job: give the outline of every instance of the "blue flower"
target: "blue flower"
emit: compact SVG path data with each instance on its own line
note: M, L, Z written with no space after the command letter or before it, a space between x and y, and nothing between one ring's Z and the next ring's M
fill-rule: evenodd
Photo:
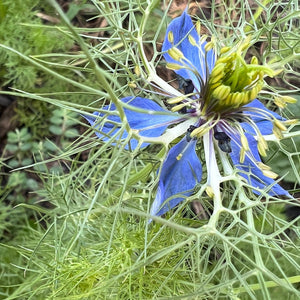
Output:
M171 147L161 168L158 172L159 180L156 196L151 208L151 215L160 216L173 208L193 193L196 185L202 181L202 165L196 151L197 142L205 136L203 140L207 155L205 161L208 171L208 184L214 181L213 174L209 170L211 163L215 158L215 149L230 156L232 162L239 172L253 188L254 193L260 194L260 189L266 189L271 196L283 195L290 197L289 193L274 181L275 175L267 166L262 163L260 156L265 154L267 146L263 136L274 133L279 136L285 130L284 119L274 112L267 109L256 97L262 88L264 76L272 76L276 73L267 67L258 65L256 57L252 59L250 64L246 64L243 58L243 52L249 47L249 42L245 41L232 48L226 47L222 48L218 56L215 54L213 41L208 42L201 37L186 10L182 15L171 22L168 27L162 49L168 68L174 70L178 77L180 92L175 95L165 89L163 93L169 93L170 97L166 102L172 107L171 112L163 107L163 103L158 104L152 100L139 97L127 97L120 100L126 104L124 110L130 127L140 138L132 138L124 147L129 150L146 147L153 140L164 142L170 144L178 137L182 137L178 143ZM127 139L129 133L123 129L119 116L110 112L115 112L115 105L105 106L102 113L95 112L93 117L85 117L96 130L97 136L104 141L113 138L115 146ZM106 121L100 123L102 119Z

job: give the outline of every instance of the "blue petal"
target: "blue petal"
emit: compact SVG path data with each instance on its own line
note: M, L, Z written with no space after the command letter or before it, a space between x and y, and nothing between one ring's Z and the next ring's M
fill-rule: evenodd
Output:
M270 118L270 115L279 120L285 120L285 119L276 113L266 108L259 100L256 99L243 107L252 107L260 110L256 112L254 111L247 111L247 114L249 114L251 118L256 124L263 135L273 134L273 123L266 118ZM242 127L249 133L256 135L255 131L253 130L252 126L247 123L241 123ZM267 113L267 116L262 115L261 113L262 111Z
M200 182L202 175L202 166L195 152L196 140L192 140L189 142L184 138L170 150L166 159L163 164L160 176L158 189L157 192L156 197L152 205L150 214L153 215L160 216L176 206L179 203L185 199L185 196L191 195L196 184ZM184 151L180 160L177 160L177 156Z
M167 29L165 39L163 43L162 50L164 52L175 46L183 53L185 58L189 60L194 67L194 71L198 72L204 81L208 74L206 74L205 52L204 47L206 45L206 41L200 45L200 37L195 29L190 16L188 15L186 9L181 16L174 19L169 25ZM194 86L200 89L199 81L198 80L192 71L185 69L181 69L174 72L186 79L192 79ZM214 66L215 62L215 56L212 49L207 52L207 62L209 73L210 73ZM164 57L168 63L175 63L184 66L184 64L180 62L173 60L168 53L164 53ZM196 42L197 46L193 46L189 41L188 36L191 35ZM170 31L173 33L174 40L172 44L168 39L168 35Z
M121 101L139 109L147 110L148 113L139 112L124 108L125 113L129 124L132 129L140 130L141 136L148 137L157 137L161 135L172 121L178 120L179 116L175 114L174 115L166 114L155 114L155 112L168 112L153 101L145 98L137 97L128 97L121 99ZM99 118L104 117L106 113L93 112L95 117L85 116L83 117L97 130L96 135L104 141L108 141L110 137L118 133L121 127L121 121L119 116L113 115L109 115L105 120L105 122L100 122ZM138 140L134 139L130 139L130 145L125 145L125 149L135 149L138 145ZM115 104L104 106L103 110L112 111L116 112ZM117 139L117 141L125 139L129 134L125 131ZM145 147L150 143L142 143L141 148ZM116 143L112 144L116 146ZM152 128L147 128L152 126Z
M239 145L238 145L232 141L231 143L232 151L230 154L234 165L239 169L250 174L246 174L241 172L240 175L246 179L250 185L255 188L264 189L269 188L268 194L272 196L284 195L290 197L292 196L271 178L264 176L262 172L246 154L246 156L244 161L241 165L240 160L240 155L241 145L239 139ZM260 156L257 149L257 142L253 136L246 133L246 137L247 137L250 149L254 158L257 162L261 162ZM253 190L254 193L261 194L257 190ZM237 139L236 135L234 138Z

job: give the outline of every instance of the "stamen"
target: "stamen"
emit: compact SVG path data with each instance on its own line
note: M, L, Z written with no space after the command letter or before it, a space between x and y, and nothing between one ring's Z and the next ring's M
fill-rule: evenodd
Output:
M214 45L212 41L208 42L204 47L204 48L206 52L210 51L213 47Z
M184 58L184 54L177 48L173 47L171 48L167 51L168 53L171 57L172 58L177 61L179 61Z
M285 120L284 123L286 125L294 125L298 123L299 121L299 119L291 119L289 120Z
M171 108L172 113L173 112L176 112L181 110L185 107L189 105L189 103L184 103L177 105Z
M266 150L268 150L268 146L265 140L261 134L258 135L257 143L257 147L260 154L260 155L264 157L267 156Z
M277 127L275 126L273 126L273 133L278 140L282 139L283 137L282 131Z
M214 198L214 193L212 187L209 185L208 184L205 190L205 191L210 198Z
M188 142L187 144L182 151L176 158L176 160L179 160L177 161L182 160L180 159L184 156L183 155L187 149L190 145Z
M240 159L239 157L240 163L244 163L245 157L245 155L246 153L244 148L241 148L240 153Z
M198 138L202 136L210 130L211 128L206 125L207 123L193 130L190 135L192 138L197 136Z
M174 36L172 31L170 31L169 30L168 35L167 37L169 42L173 44L174 42Z
M193 46L197 46L197 44L194 38L192 37L194 36L188 35L188 39L191 45Z
M167 102L167 103L173 105L171 104L176 104L182 102L185 98L186 100L187 95L184 95L180 96L168 99Z
M259 162L257 163L258 167L262 170L269 171L272 169L270 167L265 164L261 162Z
M167 63L166 66L168 69L173 70L179 70L184 68L184 66L174 63Z
M197 32L200 37L201 34L201 24L199 20L197 20L196 25L195 27Z
M240 137L241 139L241 144L243 148L245 151L249 151L250 148L249 147L248 139L246 138L245 134L242 133Z
M265 176L270 178L275 179L278 177L278 176L279 175L274 172L269 170L262 170L263 175L265 175Z
M274 119L273 122L274 126L276 126L279 130L284 131L288 130L287 129L285 125L280 121L278 119Z
M275 97L274 99L274 103L280 108L284 108L286 107L288 103L292 103L293 104L297 102L297 99L294 98L289 96L282 96L278 97Z
M186 138L186 139L189 143L192 139L191 134L191 132L197 128L196 126L192 125L187 129Z

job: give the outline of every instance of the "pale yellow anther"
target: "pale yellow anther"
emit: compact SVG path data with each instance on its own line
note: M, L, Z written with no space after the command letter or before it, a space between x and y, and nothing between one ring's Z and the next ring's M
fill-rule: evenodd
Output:
M270 178L275 179L278 177L278 176L279 175L274 172L269 170L262 170L263 175L265 175L265 176Z
M287 106L287 103L284 101L283 101L282 97L275 97L274 100L275 105L280 108L283 109Z
M201 24L199 20L197 20L196 25L195 27L198 35L200 36L201 32Z
M192 37L194 36L188 35L188 39L191 45L196 46L197 44L194 38Z
M186 106L187 106L187 103L184 103L177 105L171 108L172 113L173 112L176 112L180 110Z
M204 43L206 40L208 36L204 34L204 36L203 34L200 38L200 44Z
M167 102L170 104L176 104L184 100L185 98L186 100L186 95L181 95L183 96L180 96L168 99Z
M214 193L212 187L208 185L205 190L207 194L210 198L213 198L214 197Z
M205 51L207 52L212 49L214 45L212 41L208 42L204 47Z
M262 135L260 135L262 134L258 135L258 144L261 144L263 148L264 147L267 151L268 148L268 145L266 141Z
M287 128L282 122L277 119L274 119L273 123L278 129L282 131L286 131L287 129Z
M168 53L171 57L172 58L177 61L180 61L183 57L184 59L184 56L182 52L178 49L174 47L172 48L171 48L167 51Z
M223 54L227 52L232 48L230 47L223 47L222 49L221 47L220 54Z
M261 162L257 162L258 167L262 170L269 171L271 170L271 168L265 164Z
M297 102L297 99L293 98L295 97L287 96L281 96L279 97L275 97L274 100L280 99L282 101L286 103L290 103L293 104Z
M273 131L272 129L273 133L278 140L282 139L283 137L282 131L277 127L275 126L273 126Z
M292 104L297 103L297 99L293 97L289 96L282 96L282 99L287 103L291 103Z
M284 123L286 125L294 125L299 123L299 119L288 119L290 120L285 120Z
M172 43L174 42L174 36L172 31L170 31L169 30L168 35L167 37L169 42Z
M237 107L241 106L242 103L244 103L244 93L236 92L235 91L233 98L232 97L233 104L232 102L233 107Z
M254 100L258 94L261 90L263 85L262 83L258 82L255 87L254 86L250 92L249 96L249 100L251 101Z
M178 161L182 158L183 154L181 152L176 158Z
M266 149L263 144L258 142L257 147L258 150L260 155L264 157L267 156Z
M237 92L233 93L232 96L230 105L232 105L234 107L239 107L241 102L242 97L241 93Z
M219 86L214 90L212 95L217 99L222 100L226 99L228 96L230 92L230 88L229 86L221 85Z
M294 98L289 96L280 96L278 97L274 97L274 103L280 108L284 108L286 107L288 103L293 104L295 104L297 101L298 100Z
M226 65L225 63L220 63L216 64L212 71L210 77L211 75L211 80L214 77L220 75L218 74L223 74L224 70L224 69Z
M244 163L245 157L246 152L245 152L244 148L241 148L240 155L239 159L240 163Z
M200 137L202 136L210 130L210 128L206 126L202 126L200 127L199 127L195 129L191 132L190 137L192 138L198 136L196 137Z
M184 66L174 63L167 63L166 66L168 69L173 70L179 70L185 67L182 67Z
M249 145L248 140L244 134L241 134L241 144L243 148L245 151L249 151Z

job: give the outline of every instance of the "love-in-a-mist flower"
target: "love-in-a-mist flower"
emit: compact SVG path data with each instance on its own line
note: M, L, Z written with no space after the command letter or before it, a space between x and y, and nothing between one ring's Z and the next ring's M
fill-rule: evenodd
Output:
M264 76L275 76L277 72L266 66L258 65L257 57L253 57L249 64L245 62L244 55L250 45L247 39L232 47L223 47L218 51L213 41L206 42L205 37L201 37L198 24L194 25L186 10L181 16L173 20L168 27L162 49L168 67L177 73L180 91L176 91L166 83L157 83L168 97L166 101L171 108L169 112L164 106L163 99L158 103L146 98L136 97L127 97L121 100L124 104L124 110L128 123L133 132L141 137L140 139L129 138L127 130L119 131L122 125L114 105L105 106L103 113L94 112L94 117L85 117L97 129L96 134L104 141L113 139L116 144L128 139L125 149L131 150L145 147L153 140L169 144L180 136L180 141L171 147L163 164L158 172L159 178L157 191L150 213L157 216L162 215L192 194L196 185L202 181L202 165L196 151L196 147L202 139L205 152L205 161L207 172L207 193L213 197L216 189L215 182L219 183L216 155L230 157L232 164L258 195L263 188L271 196L284 195L290 197L289 193L273 180L276 176L261 160L260 156L265 156L268 147L263 135L275 134L279 138L286 129L284 119L276 113L269 110L256 98L264 85Z

